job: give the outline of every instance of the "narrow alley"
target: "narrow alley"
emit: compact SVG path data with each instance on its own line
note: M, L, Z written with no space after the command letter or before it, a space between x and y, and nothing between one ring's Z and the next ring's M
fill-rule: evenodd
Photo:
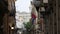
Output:
M60 0L0 0L0 34L60 34L60 14L59 16L60 12L60 2L59 4Z

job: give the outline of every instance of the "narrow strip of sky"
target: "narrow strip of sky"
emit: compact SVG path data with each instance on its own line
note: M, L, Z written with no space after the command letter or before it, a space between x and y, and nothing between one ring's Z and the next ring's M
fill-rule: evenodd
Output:
M30 10L29 11L30 1L32 0L17 0L15 4L16 6L16 11L24 12L28 12L29 14Z

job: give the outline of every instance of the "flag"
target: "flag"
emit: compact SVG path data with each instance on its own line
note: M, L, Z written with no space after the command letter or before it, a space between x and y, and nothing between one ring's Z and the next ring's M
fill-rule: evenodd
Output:
M36 16L33 12L32 14L32 18L36 19Z
M34 20L36 19L36 16L33 12L32 15L32 24L34 24Z
M32 6L32 10L31 14L32 18L32 22L33 24L37 22L36 18L38 17L38 14L35 6L33 4Z

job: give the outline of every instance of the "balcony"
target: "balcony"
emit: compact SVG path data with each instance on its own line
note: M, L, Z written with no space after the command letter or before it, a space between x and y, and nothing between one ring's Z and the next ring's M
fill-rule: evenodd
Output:
M39 1L41 0L33 0L33 4L37 7L39 7L41 2Z

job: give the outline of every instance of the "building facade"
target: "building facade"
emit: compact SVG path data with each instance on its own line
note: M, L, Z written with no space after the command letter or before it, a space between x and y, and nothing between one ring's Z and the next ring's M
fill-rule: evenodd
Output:
M15 22L15 16L14 18L15 14L15 1L17 0L1 0L0 5L0 17L1 15L0 20L0 24L1 22L0 29L0 33L3 34L12 34L13 31L12 31L11 27L14 27L13 23L14 25ZM13 19L12 20L12 18L13 18Z
M60 24L60 17L59 17L59 14L60 14L60 9L59 9L60 7L59 6L60 6L59 0L32 0L35 1L35 3L39 4L36 1L40 1L41 4L39 5L39 8L35 5L36 9L39 10L39 8L41 9L41 7L44 7L45 8L45 11L40 11L40 15L42 15L43 16L44 22L43 23L44 23L44 26L43 25L44 29L42 30L44 33L43 34L60 34L60 29L59 29L60 27L59 27L60 25L59 24ZM40 17L41 17L41 16Z
M50 0L52 1L48 1L53 3L52 4L53 10L52 8L53 13L50 14L48 18L49 22L48 20L49 24L49 29L48 34L60 34L60 28L59 30L60 26L59 28L60 24L59 26L60 22L60 16L59 18L60 10L59 4L60 6L59 1L60 0L53 0L55 1Z

